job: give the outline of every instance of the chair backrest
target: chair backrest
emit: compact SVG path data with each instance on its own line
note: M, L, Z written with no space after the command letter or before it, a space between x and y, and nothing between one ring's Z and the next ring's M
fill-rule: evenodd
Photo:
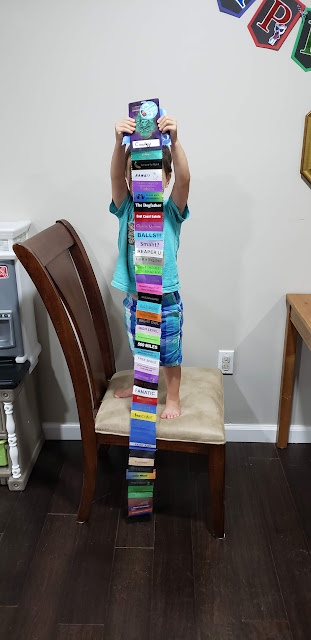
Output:
M82 243L70 223L65 220L58 220L55 224L22 243L13 244L14 251L33 281L48 311L61 344L68 365L74 388L80 420L88 420L98 408L106 390L108 381L115 372L115 362L111 335L106 312L100 291L91 265Z

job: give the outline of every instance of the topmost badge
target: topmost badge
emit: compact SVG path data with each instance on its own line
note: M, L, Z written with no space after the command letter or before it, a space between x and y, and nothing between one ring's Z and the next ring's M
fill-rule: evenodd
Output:
M131 136L131 150L146 149L159 149L162 147L161 134L157 125L157 121L160 116L159 105L159 99L150 99L129 104L129 117L134 118L136 122L136 130Z
M255 0L218 0L218 3L220 11L227 13L236 17L240 18L248 8L252 5Z

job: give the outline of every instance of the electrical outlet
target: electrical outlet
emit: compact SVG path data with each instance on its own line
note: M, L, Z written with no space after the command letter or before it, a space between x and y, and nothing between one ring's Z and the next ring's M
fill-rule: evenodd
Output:
M219 350L218 363L218 367L222 372L224 374L233 374L233 367L234 351L232 350Z

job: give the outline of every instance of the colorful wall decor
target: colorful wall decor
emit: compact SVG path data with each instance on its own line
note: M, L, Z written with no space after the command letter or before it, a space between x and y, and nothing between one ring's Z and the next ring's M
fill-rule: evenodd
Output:
M129 116L136 119L136 130L130 137L131 153L133 198L134 202L134 230L135 246L134 257L136 285L138 296L136 320L134 367L134 382L131 415L128 469L127 473L128 487L128 515L133 516L151 513L153 508L153 486L155 478L156 422L161 331L162 287L162 269L164 261L163 206L162 179L162 138L156 122L160 115L158 98L129 104Z
M302 20L296 41L294 47L292 55L292 59L305 71L311 71L311 8L306 8L302 16Z
M279 50L284 41L299 19L302 18L302 20L291 58L305 71L311 70L311 8L307 8L300 0L263 0L252 19L248 24L248 28L257 47ZM217 0L220 11L240 18L253 4L256 0Z
M234 16L240 18L249 7L253 4L255 0L218 0L219 9L223 12Z
M294 26L301 16L305 8L304 4L295 0L264 0L249 24L248 27L256 46L278 50L281 46Z

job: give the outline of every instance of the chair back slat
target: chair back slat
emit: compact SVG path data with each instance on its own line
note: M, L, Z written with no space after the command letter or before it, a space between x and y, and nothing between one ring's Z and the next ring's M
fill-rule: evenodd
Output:
M26 241L28 246L29 246L40 261L44 267L57 256L67 249L69 249L74 243L74 241L70 234L64 234L62 225L56 224L40 232Z
M95 407L99 403L103 396L107 387L107 382L104 370L99 344L83 288L78 280L78 275L73 262L70 252L68 250L63 252L45 266L54 282L76 330L87 366Z
M79 237L74 229L68 221L62 219L57 221L66 227L75 242L70 251L72 256L84 289L101 349L102 356L107 379L110 380L115 372L115 365L113 345L107 314L95 275L83 245Z
M115 371L114 357L110 330L104 305L95 276L83 246L75 231L67 221L62 220L23 243L16 243L13 248L17 256L28 272L44 301L61 342L73 381L88 378L90 398L93 408L97 409L106 390L108 381ZM76 340L84 357L74 358L69 351ZM76 392L76 398L79 410L79 399ZM63 338L70 335L70 341ZM61 313L64 307L67 313Z

